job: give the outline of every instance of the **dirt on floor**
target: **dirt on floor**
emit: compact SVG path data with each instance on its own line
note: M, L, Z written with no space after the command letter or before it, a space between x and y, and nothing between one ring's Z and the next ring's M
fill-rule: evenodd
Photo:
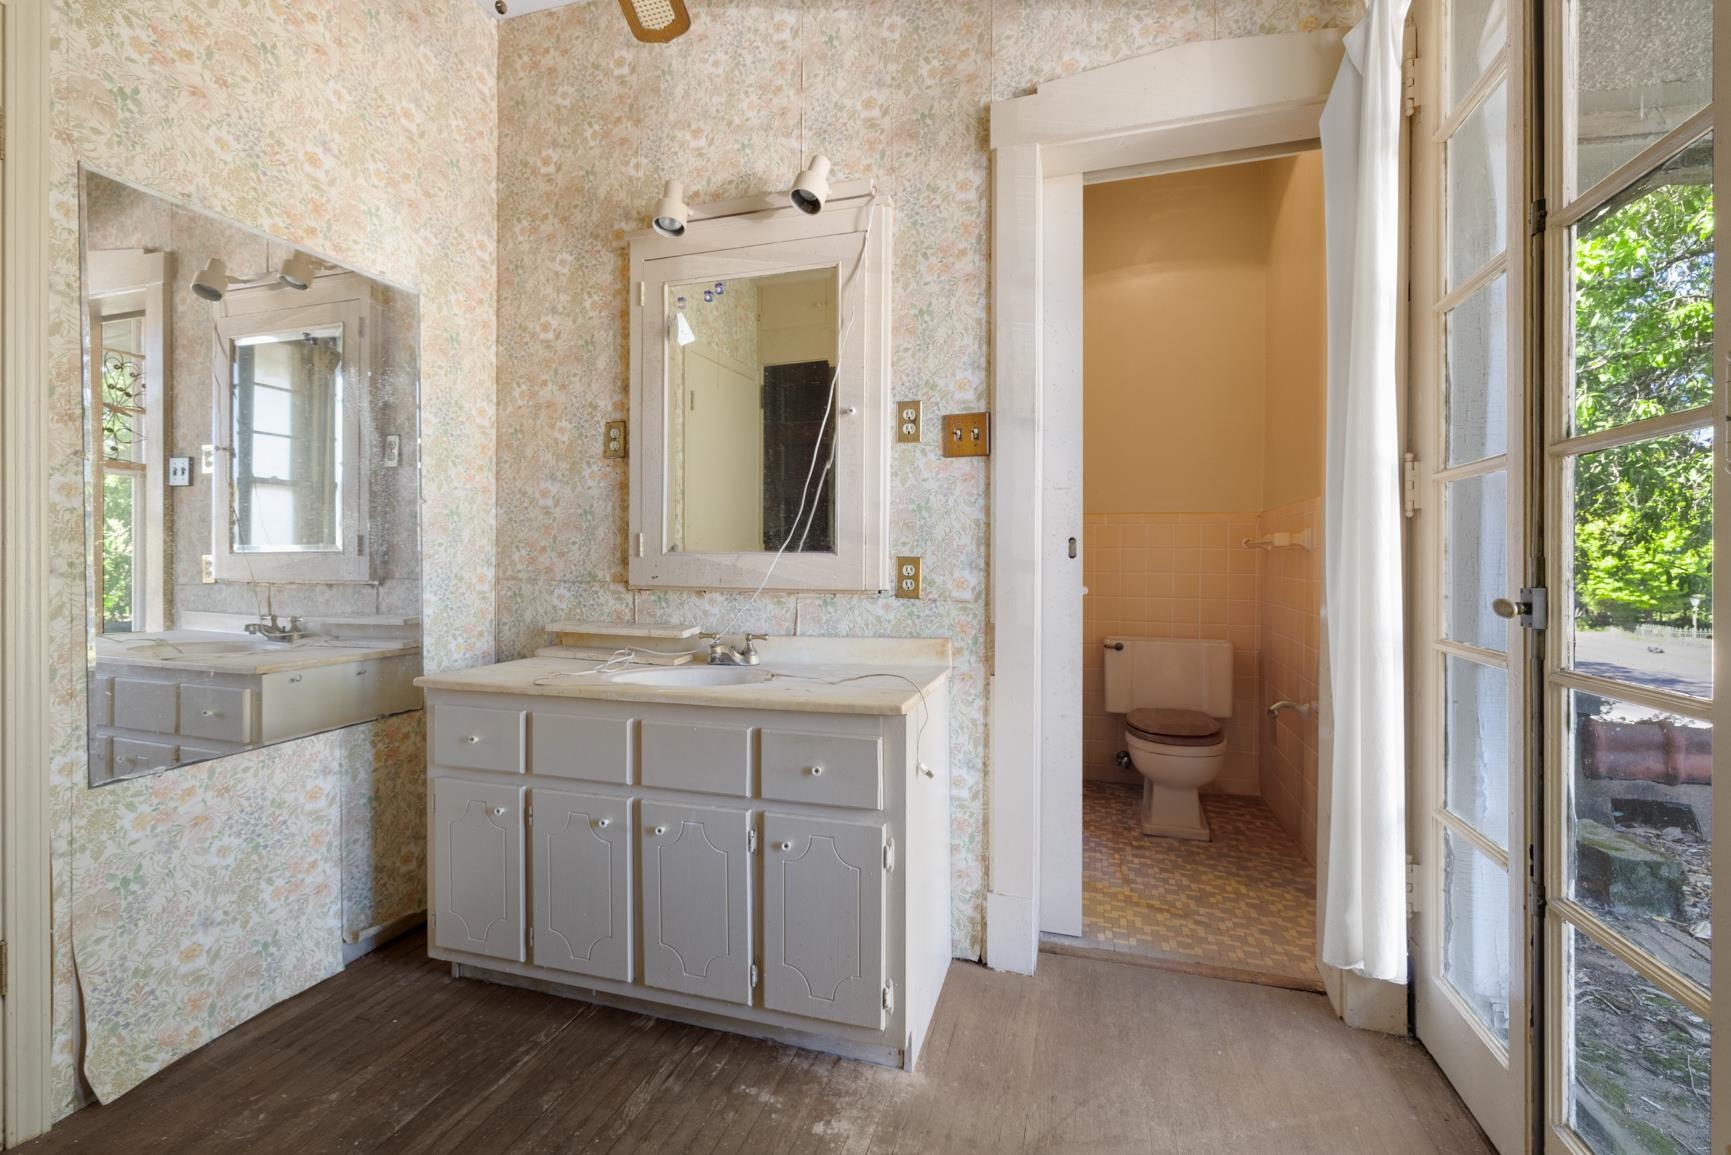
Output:
M1599 1152L1652 1152L1658 1155L1707 1155L1710 1149L1710 1096L1711 1043L1708 1023L1646 981L1583 934L1573 935L1574 1077L1574 1128ZM1686 960L1706 960L1710 949L1711 843L1695 831L1618 823L1618 832L1680 863L1685 869L1682 918L1672 920L1599 911L1622 929L1630 929L1631 918L1651 920L1647 930L1667 942L1695 948L1670 957L1682 969L1700 971ZM1690 976L1705 982L1705 972Z

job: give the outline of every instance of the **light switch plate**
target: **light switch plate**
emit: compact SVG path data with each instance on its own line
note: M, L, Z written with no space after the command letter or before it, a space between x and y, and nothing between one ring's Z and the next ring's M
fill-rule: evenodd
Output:
M627 454L627 423L624 419L605 422L604 433L604 458L625 458Z
M921 417L922 403L917 400L896 402L896 443L919 443L922 439L922 422Z
M990 456L990 412L976 412L946 415L944 419L944 432L943 443L945 457Z
M895 561L895 596L899 599L917 599L921 598L922 558L918 556L898 556Z
M186 487L192 484L190 456L172 456L167 459L167 484L171 487Z

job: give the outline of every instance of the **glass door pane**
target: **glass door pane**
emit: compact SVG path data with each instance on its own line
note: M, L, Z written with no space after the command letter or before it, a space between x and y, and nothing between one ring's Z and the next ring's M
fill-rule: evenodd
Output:
M1564 171L1549 174L1553 289L1561 300L1552 361L1562 403L1550 416L1548 481L1555 498L1546 551L1552 565L1547 747L1552 821L1544 844L1547 892L1547 1006L1558 1051L1547 1059L1553 1125L1600 1155L1629 1151L1690 1152L1710 1149L1713 625L1716 243L1713 138L1710 131L1712 0L1566 0L1566 75L1555 79L1564 113Z

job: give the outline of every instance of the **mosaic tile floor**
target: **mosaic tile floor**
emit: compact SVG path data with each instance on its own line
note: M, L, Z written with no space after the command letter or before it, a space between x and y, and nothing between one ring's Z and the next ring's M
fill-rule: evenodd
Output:
M1084 786L1084 845L1083 938L1059 940L1062 944L1127 953L1157 963L1279 985L1322 990L1315 964L1315 873L1291 837L1261 799L1219 795L1202 796L1214 840L1203 842L1144 836L1137 821L1141 787L1088 781Z

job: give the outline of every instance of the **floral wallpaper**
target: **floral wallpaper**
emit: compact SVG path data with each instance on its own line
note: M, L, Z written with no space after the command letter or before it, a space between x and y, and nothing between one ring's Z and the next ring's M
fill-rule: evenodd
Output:
M600 426L628 412L624 232L642 227L665 179L684 180L689 204L785 187L812 152L831 156L836 180L873 175L896 202L891 375L896 399L919 398L930 416L926 443L892 447L892 552L923 556L926 596L918 603L868 596L764 596L744 615L739 627L781 633L950 636L956 647L952 734L953 951L977 958L983 942L988 647L986 462L940 456L935 416L988 406L988 215L986 117L990 101L1027 92L1039 82L1190 41L1349 25L1358 15L1358 0L964 0L940 6L903 0L812 0L808 3L710 0L692 4L692 31L665 47L635 44L613 6L592 2L519 17L501 25L499 57L499 303L498 622L501 658L522 656L554 616L695 621L714 628L733 616L739 596L626 590L626 463L600 457Z
M497 39L492 19L471 0L59 0L51 8L50 437L50 603L51 789L56 1104L65 1112L80 1101L79 1066L99 1098L116 1096L193 1047L339 967L341 938L422 906L421 724L415 716L384 721L93 791L83 787L86 638L77 174L80 163L419 291L421 308L424 634L429 669L490 662L494 651L494 541Z

